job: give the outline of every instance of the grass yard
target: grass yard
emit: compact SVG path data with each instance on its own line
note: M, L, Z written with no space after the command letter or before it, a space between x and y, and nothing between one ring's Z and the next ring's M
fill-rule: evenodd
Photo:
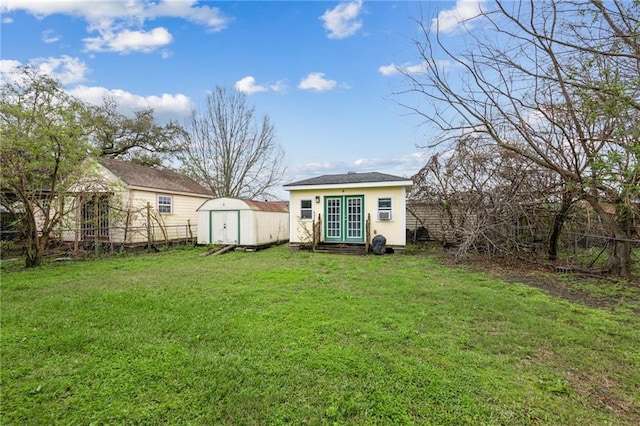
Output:
M3 272L1 279L1 425L82 424L185 424L202 425L341 424L526 425L530 424L633 425L640 423L640 318L637 304L623 301L615 309L596 309L555 299L534 288L442 264L432 255L347 256L290 252L286 245L254 253L237 252L215 257L200 257L201 250L191 249L82 262L52 264L36 270Z

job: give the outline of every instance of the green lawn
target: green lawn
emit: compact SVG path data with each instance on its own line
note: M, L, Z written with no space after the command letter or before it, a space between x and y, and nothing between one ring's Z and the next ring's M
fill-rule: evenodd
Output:
M201 257L202 249L181 249L154 254L48 265L34 271L4 271L1 278L1 425L81 424L258 424L377 424L508 425L529 424L634 425L640 422L640 319L635 306L622 303L616 309L595 309L557 300L533 288L441 264L431 255L347 256L290 252L286 245L254 253L235 252L221 256Z

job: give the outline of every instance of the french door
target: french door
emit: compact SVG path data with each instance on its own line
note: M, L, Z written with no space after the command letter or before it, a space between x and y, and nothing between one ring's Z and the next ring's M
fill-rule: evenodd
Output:
M364 196L330 196L325 198L325 236L325 241L332 242L364 242Z
M82 240L92 239L109 240L109 195L103 194L96 194L88 198L82 205L81 213L82 217L81 228L82 226Z

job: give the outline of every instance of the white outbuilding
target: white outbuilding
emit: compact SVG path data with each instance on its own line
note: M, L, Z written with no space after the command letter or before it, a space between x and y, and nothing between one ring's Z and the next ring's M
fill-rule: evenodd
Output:
M222 197L208 200L197 209L198 224L197 229L197 238L198 244L214 244L237 245L249 248L257 248L289 241L289 219L288 202L278 202L258 201L238 198Z

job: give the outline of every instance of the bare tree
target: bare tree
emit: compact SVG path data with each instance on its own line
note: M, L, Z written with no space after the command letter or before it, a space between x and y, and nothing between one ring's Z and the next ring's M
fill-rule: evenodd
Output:
M459 139L461 135L477 134L490 139L499 147L558 175L572 194L586 200L610 231L609 269L612 273L628 276L631 272L631 239L640 185L640 165L637 154L640 143L640 86L637 81L640 70L639 28L640 2L586 0L537 2L533 0L523 0L516 2L496 1L494 9L481 12L485 33L466 31L466 51L452 51L437 29L432 31L429 22L419 18L423 37L415 43L425 68L422 74L404 73L412 86L407 91L431 100L432 112L404 104L442 130L445 140ZM452 66L444 69L442 59Z
M185 154L182 158L183 168L191 176L213 191L217 197L226 196L252 198L270 196L269 190L280 183L286 169L284 158L284 152L276 140L275 130L267 115L257 118L254 106L247 105L246 94L217 87L214 91L209 93L203 109L199 111L194 109L188 122L185 126L189 136Z
M410 197L412 201L425 201L442 216L443 238L451 236L452 241L442 240L443 244L453 242L457 247L457 257L463 257L470 249L492 254L513 254L522 250L530 251L539 245L541 238L539 234L543 222L551 216L551 212L542 207L558 196L557 179L531 162L527 161L509 151L497 147L490 141L476 136L463 138L456 144L455 148L444 155L434 155L428 162L413 178L415 184Z

